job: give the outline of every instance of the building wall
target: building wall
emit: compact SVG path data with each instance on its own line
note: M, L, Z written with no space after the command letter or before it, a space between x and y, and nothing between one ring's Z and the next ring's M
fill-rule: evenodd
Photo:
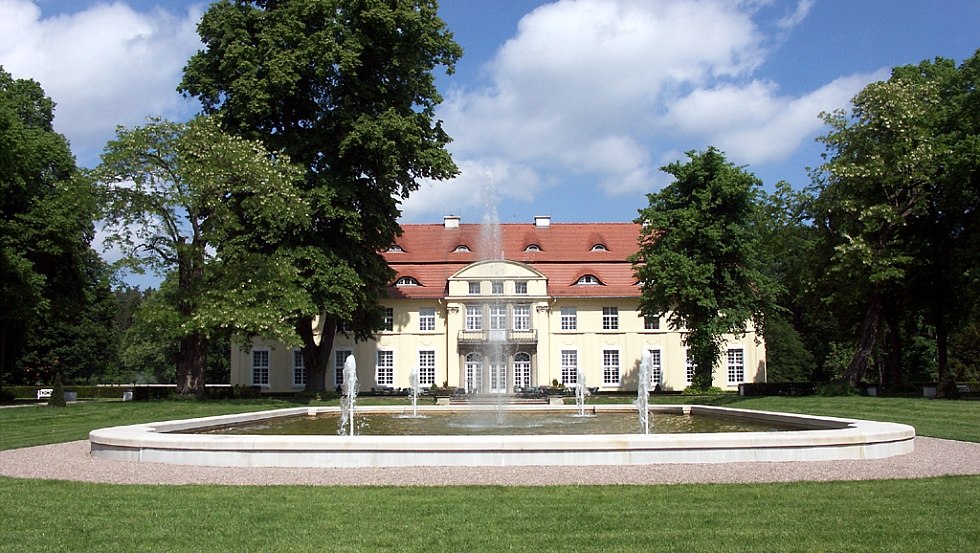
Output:
M343 357L336 359L336 351L351 351L357 363L359 388L365 391L379 385L376 377L378 351L391 352L393 363L392 388L410 387L410 373L419 365L419 351L435 352L435 384L464 387L464 354L474 348L459 344L460 331L465 330L465 305L499 300L508 303L518 302L530 306L531 326L537 337L536 346L518 345L508 350L510 362L514 351L532 352L532 385L549 385L554 381L568 381L568 375L562 376L562 351L574 351L585 375L586 385L605 391L631 391L636 389L640 362L644 349L659 350L663 372L661 387L665 390L681 390L687 386L686 354L681 332L670 330L662 320L659 329L645 329L636 298L551 298L529 294L520 298L458 295L442 299L390 300L386 305L392 308L393 329L379 333L375 340L359 343L339 334L335 338L332 361L342 364ZM267 392L289 392L303 389L293 379L293 349L284 345L256 339L250 348L243 350L236 346L232 350L232 384L253 385L253 351L268 352L269 363ZM765 381L765 348L751 332L743 336L729 336L727 348L741 348L744 368L743 381L756 382ZM738 382L728 381L727 356L724 352L715 370L714 385L724 389L736 389ZM604 376L604 351L616 352L618 359L618 380ZM435 330L419 330L419 308L432 308L435 314ZM561 327L562 307L575 307L577 329L564 331ZM618 312L618 329L603 329L603 310L614 306ZM334 388L337 383L333 368L327 374L327 388ZM513 372L508 365L507 378L512 388ZM484 311L484 329L488 321Z

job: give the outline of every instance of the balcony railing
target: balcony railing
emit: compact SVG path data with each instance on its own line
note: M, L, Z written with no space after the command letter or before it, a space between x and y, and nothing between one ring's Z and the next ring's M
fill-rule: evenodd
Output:
M459 332L458 339L458 344L471 345L477 345L495 342L510 344L537 344L537 338L536 329L531 329L527 330L486 330L476 331L464 330Z

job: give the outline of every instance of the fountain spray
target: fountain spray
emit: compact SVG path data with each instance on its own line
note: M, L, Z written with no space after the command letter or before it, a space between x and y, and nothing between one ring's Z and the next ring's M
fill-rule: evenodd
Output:
M351 436L355 435L354 421L356 397L358 389L356 369L356 362L353 355L349 355L345 360L343 374L344 381L343 386L344 396L341 400L341 424L339 433L342 435L347 433Z
M649 351L645 349L642 354L639 368L636 405L638 410L641 432L644 434L649 434L649 414L648 409L650 381L650 370L651 356Z

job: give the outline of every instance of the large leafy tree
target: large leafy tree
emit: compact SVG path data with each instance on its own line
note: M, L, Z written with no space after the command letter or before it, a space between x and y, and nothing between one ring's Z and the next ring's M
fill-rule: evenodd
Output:
M215 2L204 15L198 30L206 48L189 59L180 90L201 100L205 111L216 116L226 130L263 141L270 149L283 150L306 168L304 195L312 208L308 226L283 242L300 277L299 285L311 300L307 308L292 311L282 305L302 342L309 391L323 391L337 323L348 322L358 340L367 338L384 323L380 303L393 276L380 253L391 245L399 232L399 202L419 187L419 178L442 179L454 176L458 170L444 146L451 140L433 114L441 98L435 86L433 71L440 64L450 73L462 52L438 14L435 0L241 0Z
M660 192L648 194L649 206L642 209L636 222L642 225L640 251L633 257L634 269L642 288L640 307L645 316L666 316L671 329L685 329L684 340L696 369L692 387L704 390L712 385L714 367L719 361L725 334L744 334L750 321L759 332L764 330L764 313L774 307L777 286L761 269L757 220L759 179L728 162L719 150L711 148L704 152L688 152L688 163L675 162L661 169L675 177L674 181Z
M79 177L65 137L53 131L54 102L45 95L40 85L33 80L15 79L0 67L0 379L13 368L19 369L18 380L50 382L54 374L78 359L56 356L80 345L78 320L98 291L98 261L91 256L90 243L93 233L94 204L89 184ZM97 329L85 326L85 330L98 334Z
M115 140L110 141L94 174L103 185L107 243L119 247L123 254L122 264L137 270L153 269L167 275L166 295L145 305L154 311L144 316L159 327L159 336L175 335L178 344L175 352L178 393L183 396L203 395L208 338L218 333L237 332L289 338L288 325L272 306L301 306L307 303L289 284L296 276L291 266L274 250L255 253L266 244L279 242L283 236L307 221L307 205L295 185L302 172L284 156L269 154L260 144L221 132L209 118L197 118L186 124L156 120L135 129L119 129Z
M895 382L901 374L903 315L912 310L923 314L936 332L940 378L946 372L948 339L951 326L958 324L958 314L971 312L962 306L977 257L977 221L980 144L978 136L977 54L958 70L952 61L943 59L895 69L890 80L871 84L853 99L850 115L842 111L822 115L831 130L824 138L827 161L814 176L819 196L813 216L832 252L826 279L833 284L826 300L840 313L863 311L854 354L844 373L844 379L855 385L862 379L876 346L881 343L881 328L887 329L888 381Z

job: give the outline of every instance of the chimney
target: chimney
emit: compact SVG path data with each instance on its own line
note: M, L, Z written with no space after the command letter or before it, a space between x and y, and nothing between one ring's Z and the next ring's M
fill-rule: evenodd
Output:
M449 228L458 228L460 224L460 217L453 215L444 216L444 227L448 229Z
M551 221L550 216L534 216L534 224L536 228L546 228L550 227Z

